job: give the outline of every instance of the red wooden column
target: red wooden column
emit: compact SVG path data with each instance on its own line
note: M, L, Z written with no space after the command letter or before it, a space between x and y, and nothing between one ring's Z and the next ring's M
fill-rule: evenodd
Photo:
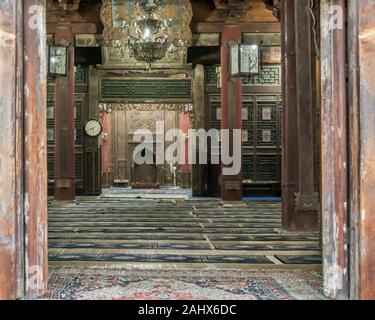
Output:
M25 249L27 253L25 260L26 280L25 278L26 297L35 298L47 289L48 269L47 228L47 170L46 95L47 91L46 78L47 63L45 54L46 50L45 32L46 26L45 16L46 0L23 0L24 22L24 81L25 85L24 100L24 133L25 137L24 154L24 175L25 183L24 187L25 233Z
M108 188L112 186L111 177L111 171L110 167L111 161L110 144L111 138L110 140L111 134L111 122L112 118L110 113L104 112L102 120L103 129L103 133L107 136L101 140L101 170L102 180L101 178L103 188Z
M192 123L194 129L198 130L202 129L206 129L207 125L206 126L207 119L205 89L205 70L204 66L199 64L195 66L194 79L193 93L194 101L194 117ZM207 195L209 183L208 174L209 167L211 167L211 165L197 164L192 165L192 192L193 196L202 196ZM204 148L199 145L196 151L196 159L199 159L199 153L208 150L200 150ZM219 189L218 183L214 186Z
M324 288L326 294L332 298L343 299L348 298L348 251L347 240L348 222L347 218L348 200L348 188L347 171L348 165L347 144L348 140L347 131L346 71L345 45L346 39L345 22L340 26L332 26L332 8L341 8L341 19L344 19L345 7L345 0L323 0L321 4L321 68L322 104L321 108L322 136L322 198L323 254Z
M3 0L0 6L0 80L0 124L5 138L0 140L0 299L35 298L45 290L47 285L47 170L46 147L46 83L45 0L27 0L21 1Z
M6 0L0 7L0 60L2 65L0 69L0 88L1 92L0 107L0 122L4 139L0 139L0 149L1 153L0 168L0 280L0 299L15 299L17 295L17 287L16 258L17 250L23 250L17 246L18 244L16 239L17 227L17 218L16 214L19 203L16 199L17 188L16 181L18 175L16 171L19 167L15 168L17 153L17 147L19 142L16 137L16 118L15 114L16 106L16 97L17 83L16 79L17 65L17 61L15 57L17 56L17 19L22 19L22 11L17 12L17 2L10 0Z
M68 71L67 76L58 76L56 80L55 132L55 178L54 195L56 200L75 200L75 150L74 146L75 142L74 134L75 126L75 102L74 98L75 84L74 55L74 35L71 31L70 27L58 27L55 36L55 45L61 45L68 46Z
M350 146L350 165L348 166L350 174L350 221L351 243L350 269L351 299L364 299L375 300L375 203L374 199L375 189L375 102L375 23L374 19L375 11L374 1L362 0L360 1L349 1L348 11L349 45L349 76Z
M188 113L186 112L181 112L179 121L181 130L186 136L187 138L188 134L188 131L190 127L190 118ZM184 145L185 150L184 163L181 167L182 172L184 175L188 175L190 171L190 166L188 162L189 157L188 156L189 147L188 140L186 139Z
M221 100L221 128L230 130L231 137L229 141L230 145L229 148L231 157L233 154L233 129L242 129L242 81L241 77L231 78L229 72L229 50L228 45L232 42L242 42L242 33L239 25L225 24L221 36L221 61L222 75ZM221 184L221 196L224 201L241 201L243 192L242 187L242 170L240 174L232 176L224 176L222 173ZM240 154L233 155L242 159L241 148ZM242 145L242 140L238 142ZM222 151L223 149L223 140L222 142ZM222 172L224 167L222 163Z

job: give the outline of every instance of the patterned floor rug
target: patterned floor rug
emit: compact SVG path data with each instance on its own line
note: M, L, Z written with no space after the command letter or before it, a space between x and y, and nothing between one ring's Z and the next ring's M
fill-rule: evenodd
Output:
M50 267L49 290L43 299L66 300L320 300L325 299L321 289L322 277L320 273L311 271L305 271L269 270L265 271L253 270L161 270L124 270L120 268L88 267Z
M241 268L253 265L264 265L264 270L270 266L288 269L293 265L307 266L310 270L314 267L318 268L321 263L321 252L318 233L307 233L299 234L282 232L281 202L267 202L245 201L233 203L226 203L213 199L205 201L181 200L102 199L81 197L75 204L55 202L50 204L48 213L49 261L55 264L62 264L88 262L94 265L102 263L128 263L141 264L148 263L175 264L210 264L221 265L225 268ZM241 266L228 266L228 264ZM116 192L116 188L110 192Z

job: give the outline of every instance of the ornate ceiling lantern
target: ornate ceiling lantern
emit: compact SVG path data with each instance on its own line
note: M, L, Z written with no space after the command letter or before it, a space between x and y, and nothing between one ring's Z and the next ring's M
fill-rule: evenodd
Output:
M159 19L158 15L159 6L164 0L133 0L134 3L143 11L144 15L133 20L132 20L130 25L124 25L125 29L127 29L128 39L127 43L131 51L133 57L138 60L147 63L149 67L154 62L163 58L171 46L171 41L168 32L168 22L164 19Z
M164 66L170 64L185 64L187 48L192 42L192 33L190 27L192 16L192 8L189 0L124 0L120 1L108 0L103 0L103 5L101 11L101 17L104 27L102 39L102 45L104 52L105 61L116 61L116 65L122 64L128 68L138 68L142 66L142 63L146 63L149 68L154 67Z

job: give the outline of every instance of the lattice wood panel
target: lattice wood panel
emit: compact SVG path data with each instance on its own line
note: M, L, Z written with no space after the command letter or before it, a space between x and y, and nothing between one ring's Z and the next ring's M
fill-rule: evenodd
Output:
M54 152L55 138L55 79L49 76L47 78L47 121L47 164L48 186L48 190L50 194L53 190L54 172L54 162L55 156Z
M242 166L243 172L243 176L244 180L255 181L256 179L254 169L254 155L250 154L251 155L248 154L244 155L243 154Z
M89 71L87 67L85 66L78 65L77 67L76 65L75 79L76 85L88 85Z
M279 66L266 66L268 67L263 67L260 74L255 76L248 76L243 78L243 83L244 85L253 86L280 86L281 84L281 67Z
M252 101L243 101L243 115L242 119L243 119L242 123L243 129L243 146L247 146L250 147L254 145L254 123L253 119L254 109L254 102Z
M263 73L256 79L244 79L244 85L252 86L265 87L267 91L251 94L244 90L243 96L242 115L243 120L242 124L243 132L242 139L243 153L242 165L244 182L251 187L252 192L257 188L264 189L266 185L270 185L269 189L273 192L281 186L281 129L282 125L281 110L281 94L275 89L274 94L272 88L279 89L280 83L280 66L278 66L263 69ZM210 122L210 128L221 129L221 109L220 92L216 87L216 74L215 67L207 67L206 74L207 107L209 108Z
M210 101L210 128L212 128L220 130L221 126L221 101L214 98L211 100Z
M76 66L76 84L75 107L75 169L77 193L81 193L83 190L83 130L82 132L83 123L84 101L85 93L81 93L87 91L88 85L88 66ZM55 175L54 176L55 146L55 101L56 97L55 92L55 78L48 76L47 81L47 139L48 149L47 158L49 189L49 193L52 194Z
M277 147L277 139L278 131L277 133L278 123L278 101L256 101L256 118L257 130L256 134L258 146L272 146Z
M190 100L192 96L191 80L172 80L154 79L134 80L110 78L108 79L102 79L101 84L101 100L104 101L133 100L149 99L172 100Z
M243 78L243 82L244 86L261 86L265 87L269 86L270 87L281 86L281 67L278 65L274 65L270 66L265 66L261 69L261 73L258 75L247 76ZM216 66L207 66L206 69L206 85L211 86L217 86L217 79Z

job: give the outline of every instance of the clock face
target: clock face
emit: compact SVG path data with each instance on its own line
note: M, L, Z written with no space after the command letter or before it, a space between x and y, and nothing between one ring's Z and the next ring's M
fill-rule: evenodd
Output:
M98 137L102 132L102 126L98 120L93 119L88 121L87 121L84 128L86 134L91 137Z

